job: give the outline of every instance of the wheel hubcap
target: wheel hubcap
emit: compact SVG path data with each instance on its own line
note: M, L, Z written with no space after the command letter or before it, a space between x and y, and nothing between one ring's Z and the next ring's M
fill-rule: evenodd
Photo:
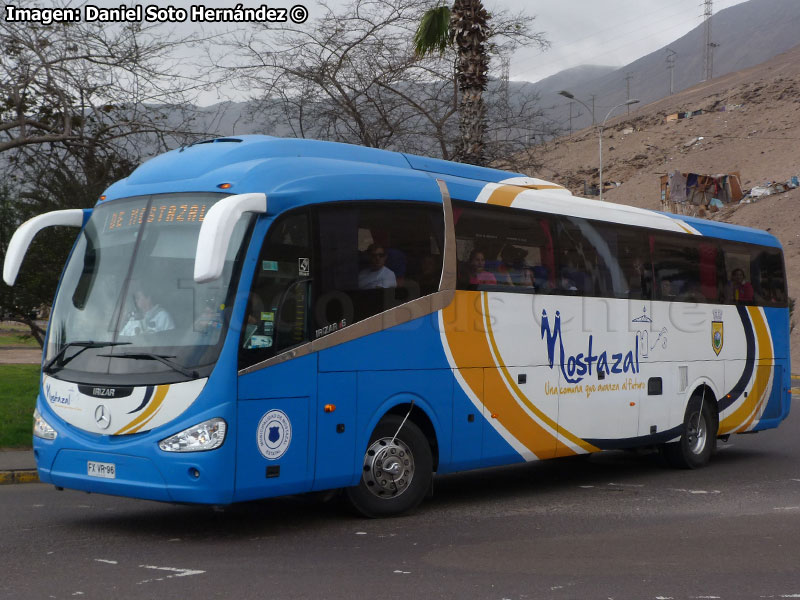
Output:
M705 419L701 412L692 415L689 421L690 424L687 430L687 438L689 449L693 454L698 455L702 453L705 447L707 438L707 428Z
M408 446L398 438L382 438L373 442L366 452L363 469L363 479L368 490L377 497L384 498L394 498L405 492L412 481L415 469L413 456Z

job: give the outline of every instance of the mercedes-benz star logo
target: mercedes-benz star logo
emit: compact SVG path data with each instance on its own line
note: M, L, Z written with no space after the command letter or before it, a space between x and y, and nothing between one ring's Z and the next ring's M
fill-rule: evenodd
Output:
M102 429L106 429L110 426L111 418L110 414L108 410L104 405L101 404L97 406L94 414L97 425Z

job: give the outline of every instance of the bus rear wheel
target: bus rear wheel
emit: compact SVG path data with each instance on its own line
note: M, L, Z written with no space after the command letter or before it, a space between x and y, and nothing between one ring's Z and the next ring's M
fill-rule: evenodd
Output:
M662 451L668 463L675 468L692 469L700 468L707 465L715 449L717 430L718 426L713 403L706 396L705 400L699 395L695 395L690 399L685 414L680 441L663 445Z
M432 476L432 454L428 440L416 424L396 415L387 415L379 423L373 432L364 456L360 485L346 489L348 500L359 513L370 518L398 515L412 510L418 506L429 489Z

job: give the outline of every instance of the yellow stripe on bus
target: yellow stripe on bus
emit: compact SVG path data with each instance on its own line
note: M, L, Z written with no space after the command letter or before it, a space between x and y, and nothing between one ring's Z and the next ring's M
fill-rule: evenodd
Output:
M487 200L487 204L510 207L515 199L523 192L530 190L560 190L565 188L556 184L528 185L507 184L501 185L492 192Z
M144 412L128 424L115 433L115 435L134 433L143 427L155 414L161 407L170 387L169 385L162 385L157 387L152 400Z
M764 405L768 400L771 389L770 382L774 367L774 354L768 328L761 309L754 307L747 307L754 321L758 320L760 326L756 329L759 347L759 364L757 368L756 380L750 395L757 395L758 399L754 410L743 426L742 430L750 429L757 415L762 414Z
M556 446L556 439L526 414L507 389L497 369L491 366L495 364L489 347L485 331L474 326L479 323L475 317L481 317L480 322L486 324L479 308L481 292L469 292L461 291L456 293L455 299L443 312L443 320L448 344L455 363L460 373L471 389L472 393L479 398L489 414L484 416L489 420L495 417L510 434L538 458L548 458L553 456ZM467 316L471 327L463 327L463 316ZM540 448L549 448L545 455Z
M572 443L589 452L600 450L559 426L557 422L550 418L533 403L519 387L503 362L492 330L488 304L488 295L483 293L483 309L487 336L492 347L497 365L504 378L505 382L525 405L530 410L549 427L562 435ZM577 453L557 439L556 456L569 456Z
M773 367L773 352L767 326L760 311L757 307L747 307L756 336L758 349L755 359L755 376L752 388L749 391L746 399L738 408L721 422L719 428L719 433L723 434L745 430L750 427L759 411L761 404L768 395L769 382Z
M675 220L674 222L682 229L686 232L693 235L701 235L695 230L691 229L681 221Z
M526 189L513 185L501 185L492 192L487 201L487 204L509 207L520 193L522 193Z

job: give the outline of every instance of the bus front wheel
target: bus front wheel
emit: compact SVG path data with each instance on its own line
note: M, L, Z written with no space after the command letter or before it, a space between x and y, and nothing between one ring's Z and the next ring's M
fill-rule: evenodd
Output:
M707 465L715 449L718 424L715 417L713 401L696 394L690 400L686 410L680 441L663 445L663 454L670 465L677 468L694 469Z
M429 489L432 476L432 453L428 440L416 424L397 415L387 415L379 423L372 434L364 456L360 485L346 489L348 500L358 512L369 518L397 515L410 511L418 506Z

